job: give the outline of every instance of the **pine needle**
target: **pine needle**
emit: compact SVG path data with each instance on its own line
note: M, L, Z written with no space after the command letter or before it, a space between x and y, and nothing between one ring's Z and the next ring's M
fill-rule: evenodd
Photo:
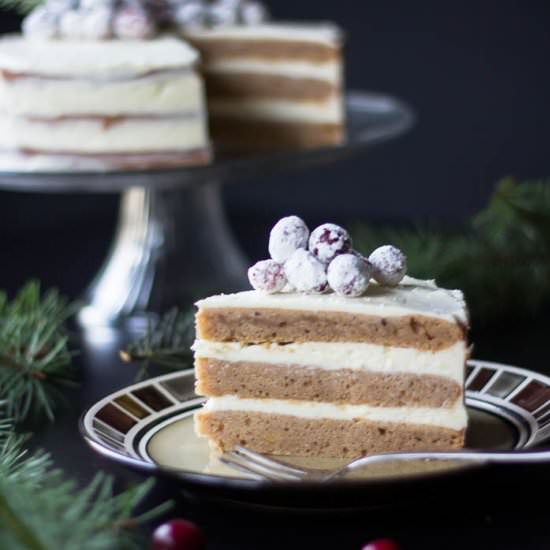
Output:
M510 177L498 183L487 207L476 216L467 226L452 230L439 228L394 229L363 224L357 224L352 232L355 246L360 252L366 255L382 244L391 243L403 250L407 255L410 275L418 278L435 279L441 286L463 289L473 316L478 319L486 320L505 315L531 314L550 304L550 181L532 181L518 183Z
M161 317L157 323L150 322L145 335L133 343L129 345L127 349L120 352L120 358L126 362L139 362L142 367L138 375L138 379L145 378L149 365L154 364L169 370L178 370L192 366L192 353L190 349L194 339L194 316L192 311L187 310L181 311L177 308L173 308Z
M32 412L45 414L49 419L53 419L55 404L61 395L60 388L74 383L71 362L74 352L69 350L69 341L65 325L66 321L77 309L77 304L71 304L55 290L48 290L42 295L39 282L29 281L17 294L13 300L9 301L5 293L0 293L0 398L5 402L6 414L17 422L24 420Z
M0 10L7 11L14 11L22 15L25 15L29 13L37 6L43 3L45 0L0 0Z
M149 492L153 484L152 478L115 496L113 489L113 478L99 472L85 489L79 490L74 482L66 479L61 471L54 469L49 455L43 452L29 454L24 448L27 437L15 435L9 421L1 421L0 426L0 547L16 550L70 550L74 549L91 550L122 548L143 548L143 542L134 528L141 522L157 516L167 511L172 503L166 503L137 518L131 518L132 512Z

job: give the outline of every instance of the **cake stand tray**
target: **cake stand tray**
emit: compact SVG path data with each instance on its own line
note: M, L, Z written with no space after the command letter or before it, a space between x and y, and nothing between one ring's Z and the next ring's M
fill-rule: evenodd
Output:
M79 318L84 325L113 325L129 324L139 328L152 312L161 312L172 306L188 304L191 300L210 292L241 290L247 286L245 276L247 263L228 226L220 196L220 184L266 176L349 158L363 153L370 147L401 135L414 124L414 116L410 108L399 100L386 95L364 92L351 92L346 95L347 140L344 145L313 150L222 158L204 166L159 170L112 172L71 172L50 173L0 172L0 189L46 193L122 193L118 225L108 258L89 288Z

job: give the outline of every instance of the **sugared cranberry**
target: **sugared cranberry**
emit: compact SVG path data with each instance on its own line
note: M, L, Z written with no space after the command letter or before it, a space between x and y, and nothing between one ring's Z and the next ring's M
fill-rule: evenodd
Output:
M400 550L399 546L396 542L391 539L379 539L371 541L367 545L362 548L362 550Z
M285 273L287 279L291 286L299 292L319 294L323 293L328 290L328 284L325 265L319 261L309 252L303 249L297 249L294 253L284 265Z
M372 252L368 259L373 266L373 278L382 285L395 286L402 280L406 273L407 269L407 258L399 249L391 245L384 245Z
M165 523L156 528L153 534L151 550L203 550L205 546L204 538L199 528L191 522L181 519L176 519Z
M251 286L256 290L257 290L269 293L275 293L281 291L287 283L283 264L277 262L273 260L264 260L258 262L248 269L248 276Z
M296 250L301 249L306 249L309 235L309 229L303 220L296 216L289 216L279 220L271 230L269 241L269 251L271 258L279 262L284 262L289 259Z
M329 285L336 294L349 297L356 297L361 295L367 290L372 273L372 267L370 263L358 255L348 253L336 256L329 265L327 275Z
M351 248L351 239L349 233L343 228L335 224L327 223L316 228L311 234L309 240L309 250L317 259L326 264L330 263L337 255L347 253Z
M137 40L151 38L156 32L156 27L155 22L151 16L141 7L130 5L124 5L119 8L114 16L113 27L113 31L116 37L123 39Z

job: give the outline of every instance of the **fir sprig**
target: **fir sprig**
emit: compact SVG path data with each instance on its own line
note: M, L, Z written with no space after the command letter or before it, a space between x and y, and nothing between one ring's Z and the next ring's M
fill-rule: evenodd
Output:
M121 359L126 362L138 362L143 366L137 378L144 378L148 368L152 363L170 370L177 370L192 366L192 358L191 347L194 337L194 319L193 312L188 310L182 311L177 308L173 308L162 316L158 322L151 321L145 334L139 339L128 346L126 350L120 352Z
M354 229L353 234L355 247L367 256L378 245L389 242L396 245L407 254L410 274L414 277L436 279L441 286L464 289L472 314L479 319L486 319L505 314L518 314L532 312L550 302L550 181L534 181L518 183L510 177L499 182L488 206L475 217L466 227L453 230L438 228L398 229L359 224Z
M36 7L44 2L44 0L0 0L0 10L9 11L14 11L22 15L25 15L29 13Z
M132 511L151 489L153 481L148 481L114 496L112 478L100 472L85 489L80 491L74 482L66 479L60 471L53 468L49 455L40 451L30 455L24 448L25 437L15 435L8 421L0 423L0 548L9 548L15 550L54 550L73 549L92 550L122 548L142 548L143 544L133 527L166 511L172 504L166 503L137 518L131 518Z
M77 308L77 304L71 304L55 290L48 290L42 296L39 283L34 280L25 285L11 302L4 293L0 292L0 399L4 400L7 414L16 421L24 420L31 411L44 412L48 418L52 419L54 415L54 406L60 395L60 388L72 383L71 359L73 354L69 349L69 338L64 324Z

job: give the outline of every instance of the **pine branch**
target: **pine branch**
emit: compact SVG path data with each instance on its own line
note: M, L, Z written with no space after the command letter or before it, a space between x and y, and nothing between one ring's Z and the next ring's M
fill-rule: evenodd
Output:
M550 181L538 181L518 183L509 177L499 182L488 206L465 227L452 230L438 228L399 230L362 224L356 226L353 232L355 247L366 255L382 243L393 243L407 253L410 275L421 278L435 279L443 286L463 289L474 317L482 320L505 314L533 313L550 302Z
M66 321L77 309L77 304L70 304L55 290L50 290L41 295L39 282L31 281L20 290L13 300L9 301L5 293L0 293L0 399L4 400L7 414L16 421L24 420L31 412L44 412L48 418L52 419L54 415L54 405L61 395L62 387L73 384L71 362L74 353L69 350L67 332L65 326Z
M0 0L0 10L7 11L14 11L22 15L25 15L29 13L37 6L43 3L45 0Z
M78 548L84 550L115 548L143 548L143 543L133 528L141 522L166 512L171 503L164 504L138 518L131 518L132 511L151 489L154 480L149 480L118 495L113 495L113 480L100 472L84 490L79 491L75 483L66 479L61 471L53 469L50 457L42 452L29 455L24 448L25 438L14 434L9 423L5 421L0 424L0 547L18 550L60 550Z
M135 342L129 345L127 349L120 352L120 358L126 362L138 362L143 366L137 378L145 377L148 368L152 363L170 370L178 370L192 366L192 354L190 349L194 339L194 314L190 311L183 311L173 308L161 317L160 321L155 324L151 322L144 336Z

